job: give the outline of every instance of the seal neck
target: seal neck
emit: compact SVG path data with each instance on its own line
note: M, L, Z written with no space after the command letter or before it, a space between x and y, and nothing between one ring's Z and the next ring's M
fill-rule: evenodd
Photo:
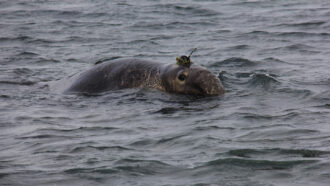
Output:
M163 70L163 66L159 64L150 64L145 67L146 68L145 75L145 81L144 86L146 87L158 89L165 91L162 79L162 75L161 75Z

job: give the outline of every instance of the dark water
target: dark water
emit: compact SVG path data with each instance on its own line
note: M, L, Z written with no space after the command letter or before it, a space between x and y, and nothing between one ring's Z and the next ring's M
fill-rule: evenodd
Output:
M213 1L192 0L176 1L110 1L76 0L72 1L30 0L21 1L3 0L0 4L0 185L305 185L330 185L330 179L330 13L330 2L326 0L299 0L285 1L260 0L246 1L237 0ZM178 55L186 54L194 47L199 48L192 60L218 74L228 92L224 96L198 99L186 96L163 93L156 90L132 89L111 92L98 96L61 95L50 91L48 85L78 71L90 68L96 60L131 57L158 61L164 63L173 63Z

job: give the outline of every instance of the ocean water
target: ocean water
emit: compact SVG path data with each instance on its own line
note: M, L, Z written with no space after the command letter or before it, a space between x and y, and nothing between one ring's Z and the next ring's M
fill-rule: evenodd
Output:
M0 5L0 185L190 185L330 185L330 2L326 0L277 0L225 0L221 1L209 0L144 0L138 1L108 0L67 0L63 1L41 0L1 0ZM194 62L203 66L219 76L226 90L226 94L218 97L196 98L183 95L170 94L150 89L130 89L108 92L99 96L65 95L52 92L49 85L74 73L90 68L96 61L121 58L135 58L151 60L166 64L174 63L177 56L186 55L195 47L199 48L192 58Z

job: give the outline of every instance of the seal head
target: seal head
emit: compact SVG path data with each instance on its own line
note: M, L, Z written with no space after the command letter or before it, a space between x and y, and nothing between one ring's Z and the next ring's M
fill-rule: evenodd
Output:
M197 65L188 65L190 66L174 64L169 66L161 73L161 77L165 90L169 92L197 95L212 96L223 94L224 90L219 79L207 69Z
M190 58L194 51L196 51L195 47L191 52L189 56L180 56L176 58L176 65L171 65L162 73L161 78L164 85L166 91L179 93L199 95L203 95L203 96L207 95L211 96L223 94L224 90L219 79L207 69L197 65L195 65L191 62Z

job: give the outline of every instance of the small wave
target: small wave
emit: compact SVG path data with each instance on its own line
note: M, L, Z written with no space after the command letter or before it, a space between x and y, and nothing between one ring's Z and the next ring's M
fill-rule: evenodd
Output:
M22 36L10 37L0 37L0 42L22 42L30 44L45 44L56 43L63 42L60 40L54 40L41 38L37 38L29 36L21 35Z
M143 140L139 140L134 142L130 144L129 145L129 146L136 147L147 146L155 143L155 140L153 139L141 139Z
M143 44L149 45L151 46L155 46L160 45L159 42L155 41L156 40L152 40L146 39L148 40L142 39L132 39L134 40L126 41L122 42L122 44L127 44L131 45L131 44L133 45L138 44L136 45ZM144 54L138 54L142 56L140 57L145 57Z
M225 34L233 32L233 30L225 29L219 29L214 31L216 32L214 33L221 34Z
M165 115L169 114L173 114L181 110L179 109L181 108L171 107L164 107L166 108L162 108L152 113L158 114L157 113L161 114L165 114Z
M137 29L135 28L142 29L177 29L186 30L193 29L194 26L209 26L213 25L213 23L206 21L198 21L188 22L184 22L177 20L176 21L166 22L168 23L150 22L139 22L131 26L129 26L133 29ZM169 39L172 39L174 37L169 37Z
M91 18L95 18L106 17L111 16L107 13L101 12L90 12L92 13L87 13L83 14L83 16L90 19Z
M329 155L330 153L329 151L312 150L306 149L280 149L280 153L283 154L294 154L302 156L300 157L309 158L320 157L324 155Z
M230 155L247 158L250 158L257 155L261 155L264 157L268 155L273 156L277 156L281 155L290 156L291 159L295 154L295 157L311 158L320 157L323 155L329 155L330 153L329 151L310 150L308 149L284 149L276 148L274 149L241 149L231 150L226 154ZM285 159L287 158L282 158Z
M10 41L8 42L19 41L28 41L33 40L33 38L28 36L17 36L15 37L0 37L0 42L6 42Z
M0 94L0 98L7 99L12 97L10 95Z
M307 22L293 23L284 23L276 25L276 26L291 27L299 27L310 28L314 28L322 25L326 23L325 21L305 21Z
M256 30L254 31L252 31L245 34L250 35L256 35L260 36L261 35L265 36L271 34L271 32Z
M122 24L118 23L113 23L97 22L84 20L84 21L73 20L69 20L65 19L66 20L54 20L51 24L55 25L53 26L58 26L75 27L86 27L87 24L89 28L90 27L94 27L92 28L99 27L105 26L103 27L110 26L119 26ZM60 33L58 32L60 31L56 30L52 32L49 33Z
M18 56L31 57L39 56L39 54L32 52L24 51L20 53L19 52Z
M261 87L265 89L268 89L275 85L276 85L280 84L280 81L279 81L274 77L268 74L263 74L256 73L258 74L253 74L251 79L248 81L248 85L252 87Z
M249 6L253 5L253 6L255 5L260 6L266 2L268 1L251 0L248 1L233 2L229 4L231 5L234 6Z
M238 115L242 115L242 118L252 120L271 120L276 119L289 120L294 118L300 115L296 112L290 112L285 114L279 115L267 115L263 114L247 113L241 113ZM266 126L267 128L270 126Z
M236 166L241 167L254 169L256 170L265 169L269 170L270 169L278 169L280 170L294 168L292 167L304 164L309 164L318 162L318 160L302 160L282 161L261 160L254 159L250 159L232 158L226 158L222 159L219 159L208 162L203 166L220 166L225 165Z
M246 50L250 48L250 46L248 45L234 45L236 46L232 46L227 49L228 50L230 51L235 50Z
M211 125L213 126L199 126L194 128L193 130L198 131L206 131L221 130L229 130L231 131L236 129L233 127L222 127Z
M294 45L289 45L285 47L286 49L291 50L307 50L314 49L316 48L308 45L300 44L292 44Z
M27 80L23 80L21 81L0 81L0 84L4 84L19 85L30 86L36 84L37 82Z
M175 11L173 12L176 14L181 15L185 15L204 16L213 16L220 15L221 13L208 9L202 8L195 6L183 6L175 4L163 4L159 5L155 5L153 8L154 11L159 11L162 9L166 10L161 12Z
M257 65L257 62L249 60L249 59L242 58L236 57L231 57L233 58L229 58L219 62L214 63L209 66L214 67L220 67L224 66L235 67L249 67Z
M72 134L74 132L78 133L87 132L95 132L115 130L119 128L111 127L98 127L94 126L96 127L82 127L71 129L67 129L49 128L44 128L37 130L38 132L47 133L70 133ZM60 121L67 120L71 120L71 118L69 117L48 117L42 119L53 120L62 120Z
M153 36L149 39L152 40L169 40L175 38L174 36L167 35L163 35L159 34L161 35ZM167 52L166 53L167 55Z
M324 36L330 36L330 33L324 32L274 32L274 34L278 36L289 37L306 37L319 36L317 37Z
M0 173L0 179L4 178L5 177L10 175L10 173Z
M134 150L132 149L120 146L93 146L90 145L86 146L74 147L70 152L70 153L74 153L89 152L94 150L101 151L107 151L105 150L112 151L121 151Z
M283 129L285 128L277 129L270 129L266 128L262 130L255 130L242 135L237 137L238 141L246 142L248 141L252 142L261 141L282 141L284 142L288 140L299 139L300 139L300 136L306 136L306 138L312 138L320 134L320 131L316 130L308 129ZM246 129L250 130L250 127Z
M4 11L4 15L10 15L14 17L44 17L55 16L59 18L79 18L84 15L83 14L81 11L77 11L61 10L47 9L43 9L29 10L25 9L25 10Z
M313 54L317 54L321 52L322 51L316 51L319 50L314 47L308 45L300 44L293 44L291 45L284 46L273 48L265 49L265 51L269 51L273 52L277 50L280 51L289 51L304 53L304 54L308 53Z
M137 174L150 175L169 172L174 170L178 170L177 168L169 164L156 160L148 160L130 159L122 159L115 162L116 167L114 169L124 171Z
M225 71L221 71L218 75L218 77L221 81L224 86L225 88L226 86L226 92L230 92L232 88L236 89L235 86L238 85L240 86L238 87L245 86L246 84L246 79L251 77L253 73L245 72L240 72L233 74L229 73Z
M325 90L327 91L324 91L313 96L312 99L313 99L320 102L324 103L325 102L329 102L330 100L330 92L329 90Z
M302 31L284 32L280 32L264 31L256 30L258 31L253 31L246 33L242 34L244 35L253 36L263 36L267 37L271 36L276 37L289 37L287 38L298 37L300 38L305 37L326 37L330 36L330 33L326 32L308 32Z
M248 78L253 76L255 74L252 72L238 72L234 74L236 78Z
M267 57L269 58L265 58L262 60L270 63L277 63L284 64L288 64L293 65L290 63L274 57Z
M109 174L113 174L118 172L118 170L116 170L109 168L105 168L101 167L99 168L74 168L65 170L64 172L68 174L73 174L90 173L94 173Z
M295 95L293 96L297 98L303 98L301 99L307 98L313 94L313 91L306 89L299 89L292 87L283 87L285 88L281 88L277 89L278 92L283 93Z
M17 75L22 75L31 74L33 71L31 69L27 68L15 68L14 70L13 68L13 73Z
M36 61L36 63L42 63L40 64L51 63L60 63L60 61L56 59L48 58L37 58Z
M61 135L45 134L38 134L34 135L26 136L17 137L17 139L53 139L55 138L58 139L56 138L61 139L70 139L74 138L74 137L70 135L68 136Z
M49 40L49 42L54 43L58 42L62 43L66 42L69 43L73 42L84 43L90 43L88 44L95 42L99 43L99 44L103 42L106 42L107 40L107 38L95 37L89 37L73 36L69 36L67 37L62 40Z
M324 104L316 106L314 107L323 108L330 109L330 103L326 104Z
M178 136L171 137L163 138L157 141L157 144L161 144L173 142L173 140L175 144L177 141L176 140L185 136L187 135L176 135Z

